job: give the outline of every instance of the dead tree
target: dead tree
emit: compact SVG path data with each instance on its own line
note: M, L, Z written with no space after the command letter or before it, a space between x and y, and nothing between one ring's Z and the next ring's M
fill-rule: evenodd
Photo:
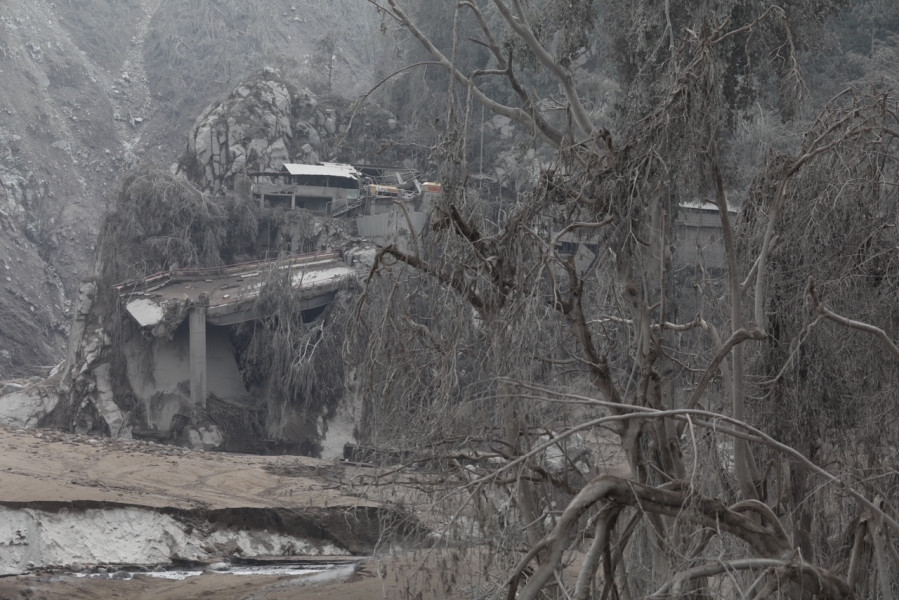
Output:
M437 478L442 489L463 497L482 530L494 532L504 594L510 598L565 597L680 597L732 586L747 597L845 598L867 594L844 564L813 564L787 532L795 508L770 495L789 460L808 477L853 498L851 510L878 522L879 581L890 581L889 536L899 534L893 504L875 502L864 485L845 481L749 424L747 372L757 376L764 344L778 335L768 323L770 271L784 217L823 168L842 161L846 185L858 177L870 151L894 167L897 101L887 93L836 98L796 143L795 150L761 164L751 225L733 222L726 160L721 156L733 115L723 80L736 48L752 56L776 38L784 80L800 85L791 15L774 4L739 23L710 11L704 22L677 32L669 3L659 7L665 42L653 53L653 102L642 96L628 126L603 123L587 107L572 70L552 55L534 23L537 8L520 0L462 1L456 11L472 13L481 30L455 34L454 41L472 36L493 55L490 67L464 74L449 55L437 48L396 0L377 5L382 14L410 32L449 74L459 100L459 128L448 132L446 144L455 161L445 198L433 216L430 243L414 253L390 245L378 251L357 320L356 354L369 405L371 441L387 438L430 456L453 474ZM467 120L473 100L510 119L557 151L530 193L503 222L490 222L464 185ZM723 291L704 294L710 307L723 297L723 309L679 321L672 272L672 224L684 195L709 194L718 210L725 255ZM495 26L519 41L553 80L565 118L555 120L543 112L537 91L525 85ZM560 250L560 241L585 240L603 249L588 269ZM610 432L630 478L602 474L604 432ZM501 77L517 102L496 100L480 82ZM889 169L870 172L884 186L894 185ZM856 322L839 318L816 303L819 314L851 327ZM573 553L584 554L579 573L568 568ZM578 462L583 449L594 458L588 469ZM632 560L644 547L649 557L642 565ZM757 455L771 457L770 467L758 464ZM800 18L811 3L795 4ZM403 432L411 417L416 433ZM549 451L562 455L551 467ZM499 517L501 506L516 518Z

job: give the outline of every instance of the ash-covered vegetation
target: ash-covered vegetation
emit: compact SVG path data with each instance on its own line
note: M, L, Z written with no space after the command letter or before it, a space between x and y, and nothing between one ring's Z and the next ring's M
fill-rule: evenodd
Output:
M124 311L116 285L177 268L203 268L276 257L285 252L285 239L294 249L316 249L345 240L344 226L323 224L306 211L279 211L260 207L257 198L232 194L214 196L201 191L183 177L159 171L136 171L126 176L113 206L104 219L99 239L97 288L99 294L89 321L102 332L107 344L100 359L94 358L92 366L110 363L115 401L129 420L128 426L139 435L153 435L146 423L145 409L130 388L127 360L126 346L140 346L139 353L151 360L154 346L172 338L190 310L190 302L169 304L164 323L147 333ZM302 313L291 282L273 268L257 300L261 320L229 326L231 341L249 397L239 405L210 396L204 408L184 406L174 418L172 431L161 439L179 443L187 427L215 424L224 435L223 449L292 452L314 455L327 428L326 421L343 395L343 374L338 350L343 340L346 294L341 292L332 306L319 314ZM80 401L92 392L92 379L79 386L77 377L71 393L45 422L66 429L111 433L91 403Z
M477 597L552 598L630 597L875 598L895 595L897 491L896 435L892 417L897 410L899 225L899 84L885 57L896 57L899 34L883 3L797 0L775 5L746 2L557 2L502 0L441 5L411 0L386 0L379 4L387 30L396 26L409 64L427 62L428 75L445 90L435 117L445 124L437 145L446 193L419 252L388 246L378 252L349 346L366 402L365 441L431 477L400 469L392 482L420 484L422 509L442 516L444 541L487 546L490 565L477 573ZM511 203L483 193L507 174L494 162L482 161L484 123L505 118L524 134L497 151L515 155L531 169ZM711 217L719 239L694 250L695 260L680 255L684 215ZM448 594L454 582L438 573L409 593ZM851 19L867 20L869 31L846 28ZM461 561L446 566L453 574L467 566Z

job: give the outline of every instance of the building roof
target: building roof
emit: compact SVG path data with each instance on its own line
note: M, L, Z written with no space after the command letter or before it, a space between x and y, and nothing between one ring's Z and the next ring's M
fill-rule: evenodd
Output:
M679 202L679 207L683 209L690 209L715 212L716 214L718 211L718 207L716 203L708 200L702 200L694 199L692 200L686 200ZM728 202L728 213L735 213L739 212L739 209Z
M360 174L352 165L336 163L324 163L316 165L308 164L285 163L282 168L283 171L287 171L290 175L315 175L340 177L358 179Z

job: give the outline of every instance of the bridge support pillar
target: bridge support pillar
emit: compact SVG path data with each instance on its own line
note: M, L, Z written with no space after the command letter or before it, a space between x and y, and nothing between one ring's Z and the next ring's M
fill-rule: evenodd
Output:
M190 395L191 403L194 407L205 408L207 393L207 368L206 345L206 314L209 300L206 294L201 293L189 315L189 335L190 385Z

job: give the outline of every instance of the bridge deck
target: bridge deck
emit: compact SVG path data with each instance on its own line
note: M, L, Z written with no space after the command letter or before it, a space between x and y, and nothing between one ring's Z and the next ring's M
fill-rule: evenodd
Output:
M337 289L353 272L335 253L316 253L207 269L174 269L139 280L125 282L114 287L126 301L127 309L142 326L152 326L164 317L166 303L175 300L198 301L203 293L208 298L207 321L219 325L235 323L260 317L255 310L255 302L265 282L289 275L292 287L299 292L303 310L321 307L329 303Z

